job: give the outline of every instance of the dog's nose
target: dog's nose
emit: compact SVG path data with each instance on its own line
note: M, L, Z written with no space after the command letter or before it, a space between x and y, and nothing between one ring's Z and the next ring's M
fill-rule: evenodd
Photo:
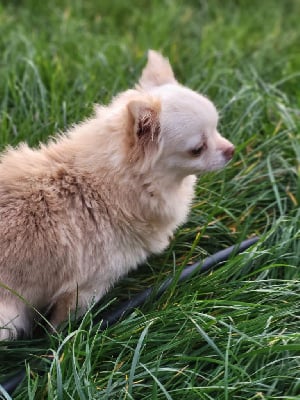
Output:
M227 148L223 150L223 153L225 157L228 161L232 159L233 155L234 155L235 149L234 145L229 145L231 146L225 147Z

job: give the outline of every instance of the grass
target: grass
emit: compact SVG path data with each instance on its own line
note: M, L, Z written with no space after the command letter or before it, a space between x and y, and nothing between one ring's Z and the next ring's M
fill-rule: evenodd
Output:
M165 0L120 2L69 0L47 2L27 1L3 1L0 6L0 147L25 140L34 146L40 141L89 115L95 102L107 103L113 95L135 83L145 62L145 53L148 48L160 49L169 57L180 82L209 96L221 111L220 131L237 145L235 158L225 171L204 176L199 181L196 197L188 223L179 230L167 251L121 281L101 303L104 308L109 302L125 298L151 285L157 285L169 274L174 274L185 265L254 234L260 235L260 242L244 253L233 257L216 271L169 289L160 299L147 304L102 333L92 324L93 312L88 312L80 323L68 323L61 334L33 340L0 345L0 377L2 381L19 367L26 365L27 377L14 393L14 399L224 399L300 399L300 282L299 278L300 256L300 107L299 2L295 0L277 1L186 1ZM9 399L9 395L2 390L2 398Z

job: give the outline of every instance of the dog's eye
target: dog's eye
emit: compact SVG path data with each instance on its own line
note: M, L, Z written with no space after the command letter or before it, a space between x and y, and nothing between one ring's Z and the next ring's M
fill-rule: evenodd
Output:
M190 150L189 153L194 157L200 156L205 149L206 147L204 143L203 145L199 146L196 147Z

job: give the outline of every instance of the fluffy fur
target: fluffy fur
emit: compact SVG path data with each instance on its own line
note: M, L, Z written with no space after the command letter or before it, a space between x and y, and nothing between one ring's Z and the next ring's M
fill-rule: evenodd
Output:
M12 339L23 333L30 333L35 310L49 312L51 325L55 328L68 317L68 313L77 309L77 315L84 313L91 302L98 301L119 278L142 263L150 253L160 253L166 248L175 229L186 220L194 192L195 174L222 168L233 156L234 146L217 132L217 112L212 103L206 98L181 85L176 81L170 63L157 52L149 51L147 64L136 88L126 91L115 98L108 107L98 106L93 117L71 129L65 134L36 149L31 149L25 144L21 144L17 149L9 148L2 154L0 165L0 339Z

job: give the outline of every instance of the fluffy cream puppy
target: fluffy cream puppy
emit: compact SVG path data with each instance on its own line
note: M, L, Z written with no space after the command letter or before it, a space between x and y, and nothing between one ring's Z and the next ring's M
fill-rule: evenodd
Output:
M36 149L31 149L25 144L21 144L17 149L9 148L2 154L0 166L0 340L12 339L23 333L30 334L35 311L49 310L51 324L55 327L68 317L68 313L77 309L77 315L84 313L91 302L98 301L117 280L144 261L149 254L162 252L166 248L175 229L186 220L194 193L195 175L221 168L233 157L234 146L217 132L218 114L213 104L205 97L179 84L175 79L169 62L156 52L149 51L147 64L136 88L122 93L112 100L110 105L97 107L94 116L72 128L65 134Z

